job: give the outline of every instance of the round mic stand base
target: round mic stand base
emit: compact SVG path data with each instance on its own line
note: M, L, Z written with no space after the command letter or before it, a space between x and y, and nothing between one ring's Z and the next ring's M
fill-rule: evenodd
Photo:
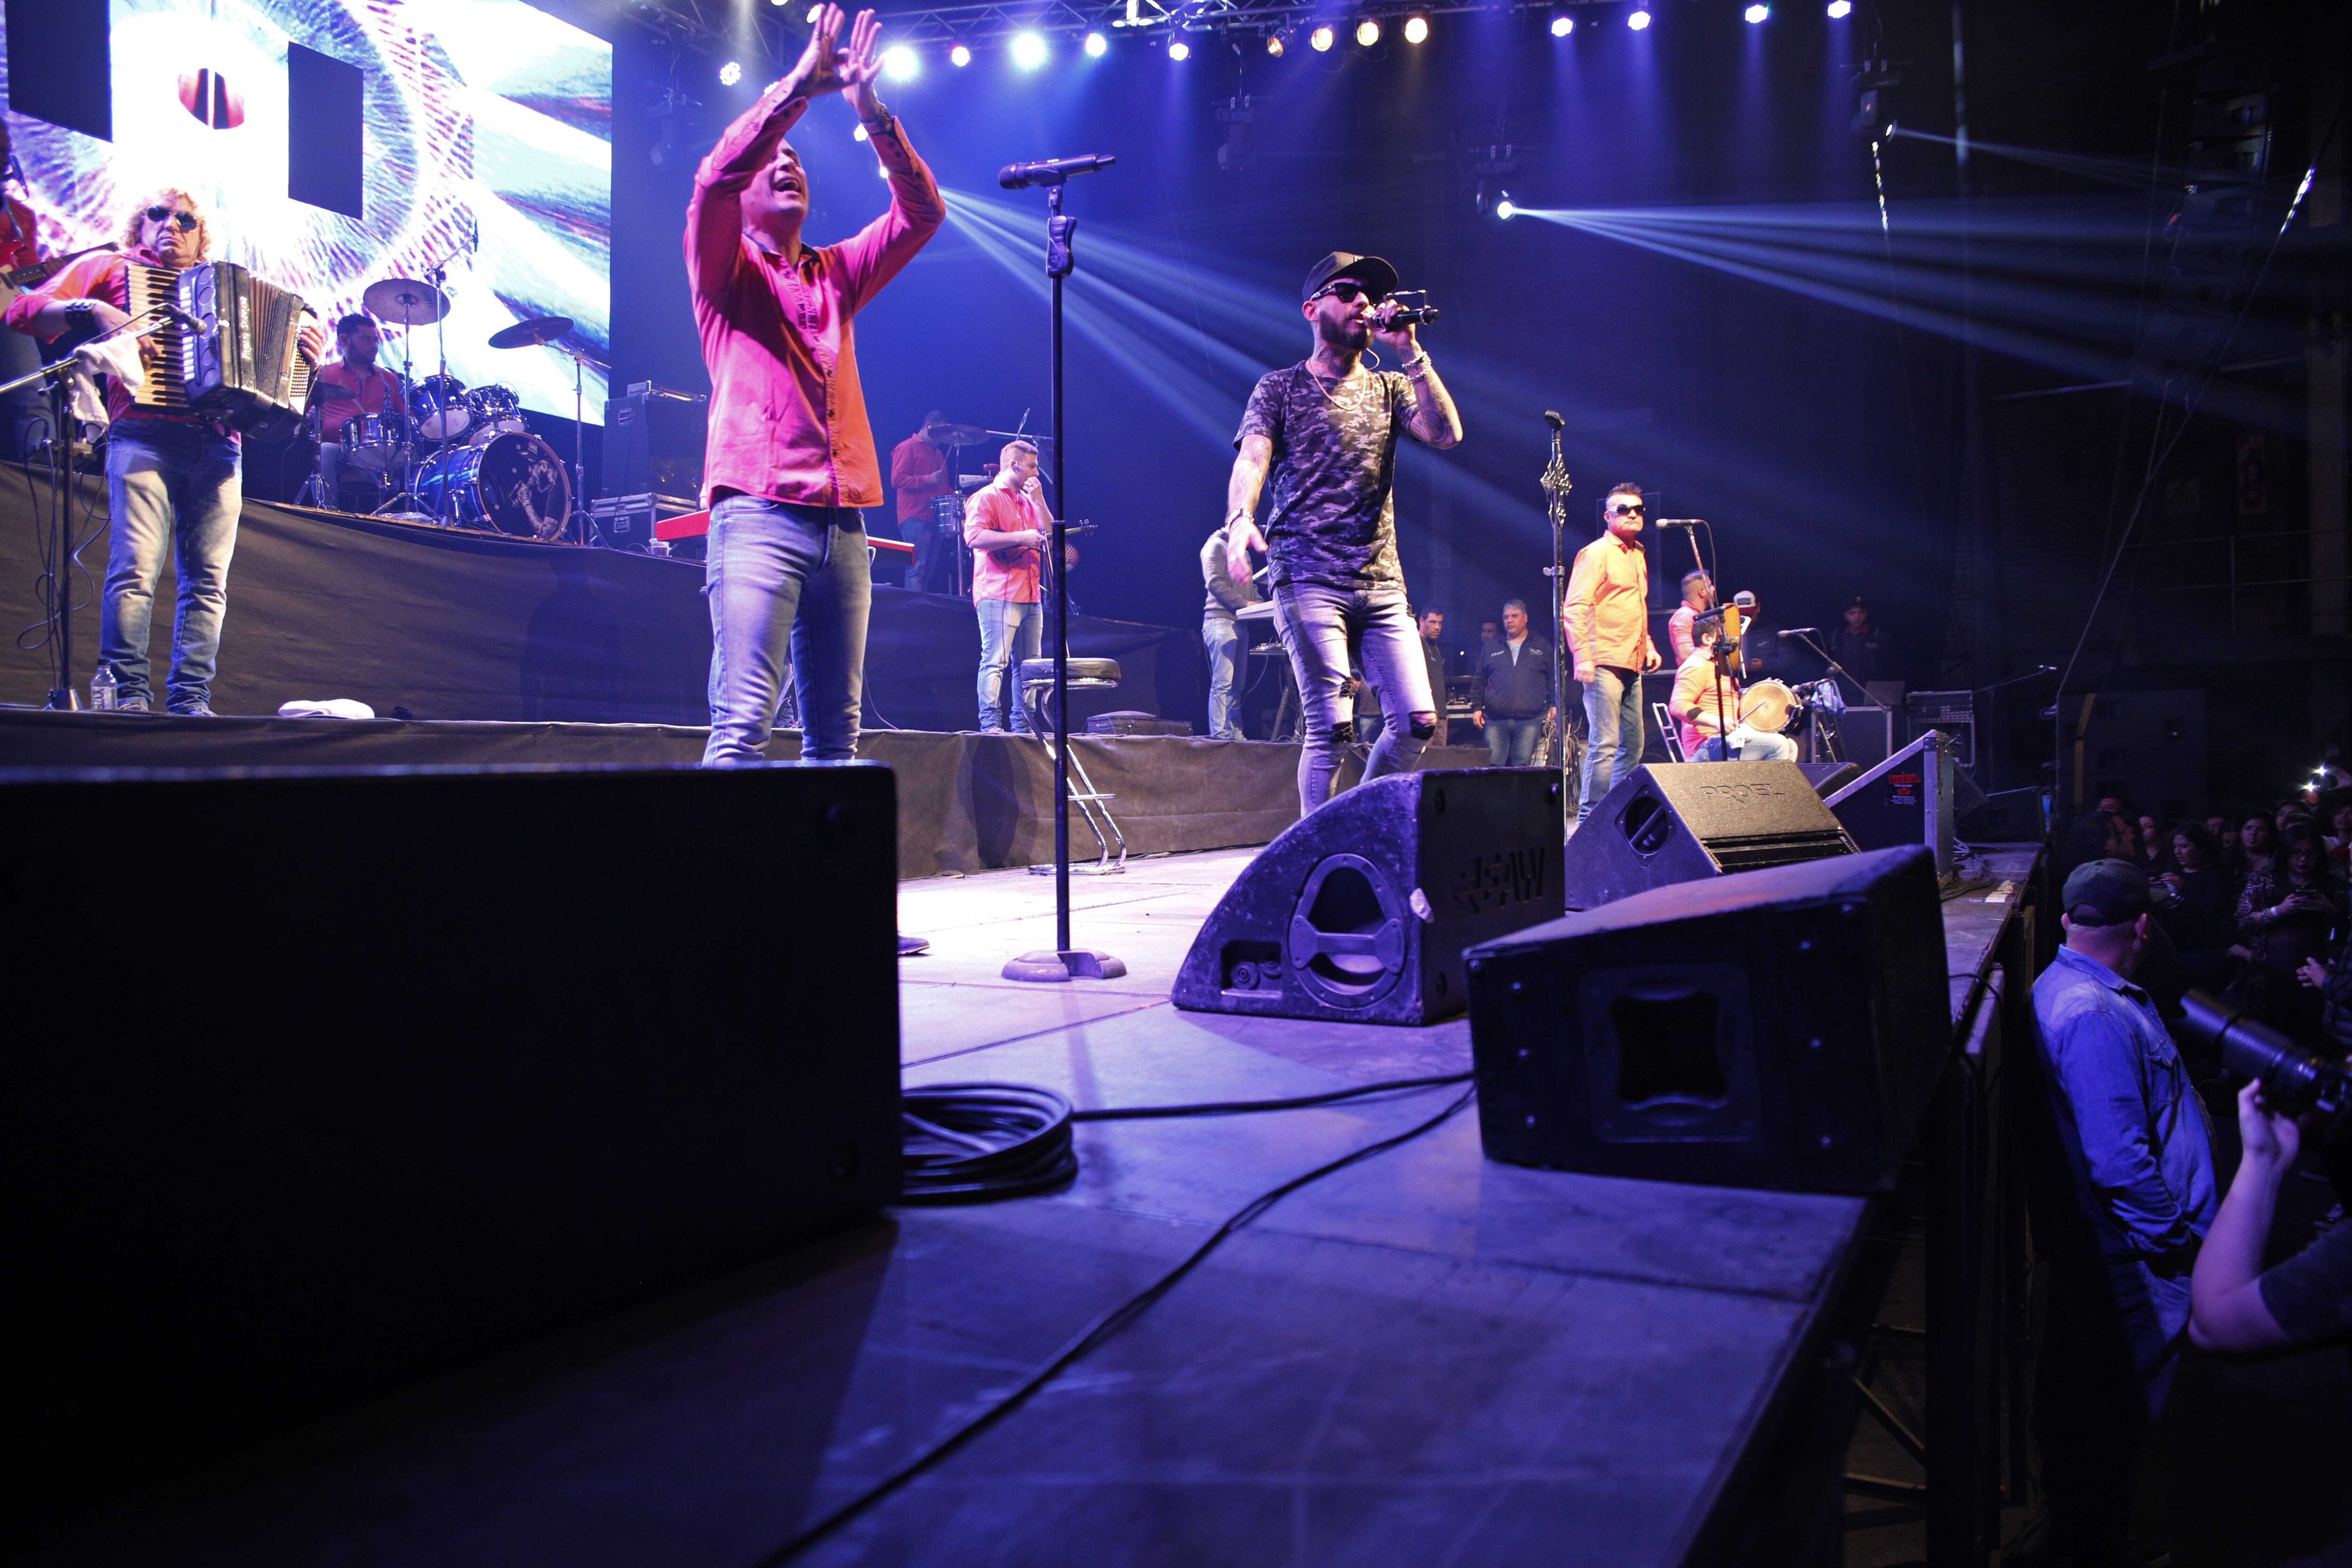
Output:
M1060 951L1034 951L1008 961L1002 972L1003 979L1036 983L1065 983L1076 979L1118 979L1125 976L1128 969L1121 959L1089 950L1074 949Z

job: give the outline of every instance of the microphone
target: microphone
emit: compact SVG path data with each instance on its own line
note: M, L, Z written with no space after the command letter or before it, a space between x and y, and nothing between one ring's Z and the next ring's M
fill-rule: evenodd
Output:
M1698 526L1704 525L1705 520L1697 519L1661 519L1656 521L1654 526L1660 529L1678 528L1683 529L1694 529Z
M1426 303L1426 290L1391 290L1387 300L1401 300L1409 296L1423 302L1417 304L1399 304L1383 317L1376 317L1376 325L1390 329L1409 325L1417 326L1436 323L1441 318L1441 310Z
M166 316L174 329L200 336L208 336L213 330L206 323L177 307L170 306L158 306L159 310Z
M1036 185L1058 185L1073 175L1094 172L1111 166L1117 159L1112 154L1089 154L1072 157L1007 164L1000 170L998 179L1001 188L1015 190Z
M1552 410L1545 410L1542 415L1546 422L1551 428L1557 431L1564 428L1564 417L1559 412Z
M1800 627L1778 631L1775 636L1783 640L1794 640L1806 636L1822 636L1821 627Z

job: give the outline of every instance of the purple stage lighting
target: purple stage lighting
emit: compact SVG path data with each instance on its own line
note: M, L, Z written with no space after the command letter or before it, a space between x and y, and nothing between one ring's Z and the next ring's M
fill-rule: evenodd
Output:
M1628 16L1627 24L1630 28L1636 31L1645 30L1652 23L1652 14L1645 8L1638 7Z
M1557 15L1550 20L1549 30L1552 37L1564 38L1571 35L1574 27L1573 19L1566 15Z

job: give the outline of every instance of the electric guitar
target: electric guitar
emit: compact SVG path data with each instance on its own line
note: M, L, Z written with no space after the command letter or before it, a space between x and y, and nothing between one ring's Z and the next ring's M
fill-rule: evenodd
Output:
M110 251L118 248L114 242L109 241L67 255L49 258L0 273L0 285L16 291L36 289L44 284L73 261L100 251Z

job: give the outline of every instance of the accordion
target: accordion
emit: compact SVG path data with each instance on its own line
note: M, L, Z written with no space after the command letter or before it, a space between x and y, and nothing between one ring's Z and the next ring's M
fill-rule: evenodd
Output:
M299 350L299 328L313 312L301 297L256 278L236 263L207 262L179 269L127 262L128 310L132 316L163 306L179 310L204 325L201 333L167 326L142 343L146 374L132 404L142 411L197 416L266 439L283 439L299 424L310 396L314 367Z

